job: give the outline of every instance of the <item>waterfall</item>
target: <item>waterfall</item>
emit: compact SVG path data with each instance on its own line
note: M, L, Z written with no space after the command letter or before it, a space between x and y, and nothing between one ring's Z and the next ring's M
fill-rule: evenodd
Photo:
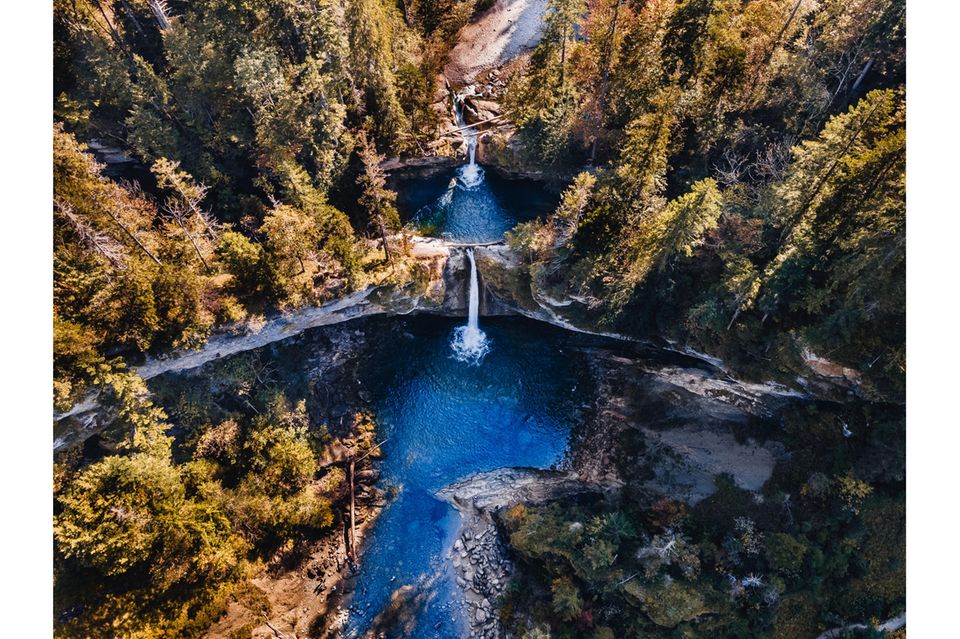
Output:
M489 350L490 346L484 332L479 329L479 291L478 278L473 247L466 251L470 261L470 280L468 314L468 325L458 327L454 330L454 334L451 344L456 359L474 365L479 365L483 358Z
M478 133L475 127L468 128L463 115L466 97L473 94L473 87L468 87L462 93L454 94L454 109L456 124L461 130L461 136L467 149L469 163L458 170L458 174L460 181L465 188L472 190L481 184L484 178L484 171L475 161Z
M479 300L478 279L473 249L467 250L471 266L470 277L469 300L468 329L475 332L479 331L478 323L479 307Z

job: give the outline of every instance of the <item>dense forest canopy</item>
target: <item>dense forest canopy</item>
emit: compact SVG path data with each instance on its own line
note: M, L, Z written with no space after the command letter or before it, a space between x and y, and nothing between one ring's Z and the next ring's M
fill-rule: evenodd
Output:
M571 185L570 200L549 222L516 231L516 245L531 248L532 275L544 285L591 297L604 322L638 333L658 331L676 335L732 359L770 360L768 353L815 349L862 371L880 395L903 393L904 341L905 174L904 9L902 1L824 2L654 1L633 3L616 1L591 3L552 1L544 37L524 72L515 77L507 94L531 161L575 169L586 164L596 167Z
M792 457L761 495L752 496L719 477L717 494L693 508L665 499L652 506L636 495L618 504L560 503L508 512L500 523L536 578L505 601L505 621L526 608L541 624L524 636L807 637L819 621L893 615L904 600L902 546L904 488L901 410L905 383L905 3L901 0L548 0L540 44L513 66L503 101L519 162L566 184L558 210L508 232L526 287L578 301L583 326L641 336L666 336L715 355L744 377L795 377L814 353L855 371L860 397L881 403L853 410L865 434L849 440L837 434L838 412L819 406L793 410L781 420ZM404 284L411 278L394 193L386 187L383 158L424 154L448 117L442 69L460 30L487 0L54 0L54 390L56 410L65 410L96 389L116 428L97 454L75 450L58 459L55 478L56 585L62 636L198 637L222 614L228 599L257 600L246 580L278 546L331 527L334 501L344 497L343 472L319 467L330 432L312 429L304 405L260 377L255 357L223 364L224 383L238 399L234 406L184 406L174 425L127 366L146 356L200 346L219 327L254 326L273 310L322 303L368 285ZM375 427L366 415L355 424L360 447L372 451Z

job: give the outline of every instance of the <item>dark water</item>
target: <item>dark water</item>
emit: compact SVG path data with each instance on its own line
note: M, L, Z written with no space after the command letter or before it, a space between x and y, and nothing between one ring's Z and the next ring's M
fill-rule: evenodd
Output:
M437 489L475 472L513 466L549 467L562 459L570 430L580 418L579 403L590 394L583 355L576 349L575 336L525 320L508 318L484 320L483 327L493 347L480 366L470 366L451 357L450 340L458 321L423 317L405 321L398 339L389 339L375 352L376 365L363 367L360 381L367 388L385 446L386 459L380 463L383 481L400 492L382 514L367 539L349 627L355 636L361 636L398 587L412 584L418 594L418 622L414 637L449 638L465 636L457 587L443 557L452 543L459 517L455 510L432 496Z
M425 234L466 242L484 242L501 240L504 232L519 223L545 215L555 210L560 196L550 191L540 182L522 179L507 179L491 171L484 171L483 180L472 186L473 180L463 178L464 166L427 177L405 178L401 176L392 179L390 185L397 193L397 206L403 221L413 223Z

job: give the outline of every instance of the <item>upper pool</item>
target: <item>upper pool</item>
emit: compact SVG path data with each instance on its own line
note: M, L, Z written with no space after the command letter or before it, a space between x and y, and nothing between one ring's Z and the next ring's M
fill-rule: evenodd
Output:
M428 177L395 175L391 178L390 185L397 193L397 206L403 221L417 226L421 233L467 243L497 241L516 224L549 214L556 208L560 197L541 182L529 179L506 178L477 164L466 164Z

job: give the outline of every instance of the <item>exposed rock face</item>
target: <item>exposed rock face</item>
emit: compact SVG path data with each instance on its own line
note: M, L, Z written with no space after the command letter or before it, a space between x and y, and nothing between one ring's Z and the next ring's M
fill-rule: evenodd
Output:
M813 373L836 383L842 384L853 389L858 389L862 379L862 372L855 369L850 368L816 354L807 346L802 344L801 355L805 363Z
M440 310L444 314L466 316L468 309L469 281L469 261L465 249L451 249L446 260L443 271L444 295Z
M484 122L501 115L502 111L500 104L495 101L480 99L475 97L467 96L464 100L464 120L469 124Z
M360 386L343 381L356 379L361 362L358 356L366 342L366 335L361 330L352 330L348 324L332 327L331 332L322 335L325 348L317 350L318 354L310 369L313 376L308 404L308 408L313 422L327 424L331 435L337 440L348 437L356 431L356 407L364 405ZM338 451L332 449L330 462L338 458Z
M94 154L97 160L105 165L104 174L113 177L120 176L130 167L138 164L137 160L120 147L105 142L99 139L92 139L87 142L88 150Z
M521 257L506 244L499 243L476 248L475 254L478 262L478 268L489 307L499 309L500 314L517 314L569 330L631 341L638 341L622 335L592 330L579 326L569 319L571 310L581 310L586 307L583 300L569 298L561 300L555 300L532 286L529 277L521 267Z
M561 497L602 491L609 487L598 483L582 481L576 473L528 468L505 468L476 474L442 488L437 494L438 498L451 504L466 516L480 515L502 509L522 502L526 504L537 504L555 500Z
M775 416L787 404L800 395L777 384L751 384L732 379L721 370L681 356L674 362L662 363L601 347L588 350L596 390L590 418L576 431L569 462L582 478L606 482L620 481L694 504L716 491L715 476L722 473L729 474L738 487L757 492L770 477L784 447L770 439L762 443L738 434L763 425L775 430Z
M543 171L537 166L529 164L524 154L522 144L515 130L509 122L502 119L493 123L494 129L483 131L478 140L476 160L484 165L492 168L499 173L507 177L540 180L555 178L556 174Z
M451 157L439 156L428 156L424 157L419 157L403 158L397 157L386 159L380 164L380 168L387 172L396 172L413 173L425 177L450 168L458 164L458 160ZM448 113L445 106L443 113Z

